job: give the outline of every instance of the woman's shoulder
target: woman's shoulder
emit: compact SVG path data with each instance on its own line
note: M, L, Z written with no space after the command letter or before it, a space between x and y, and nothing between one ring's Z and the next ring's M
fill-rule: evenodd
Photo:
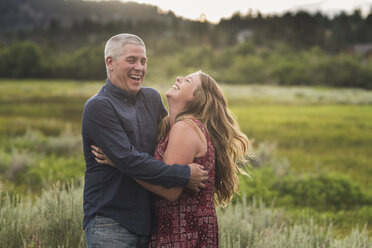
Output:
M171 133L172 131L175 132L175 131L180 132L187 131L192 129L192 125L189 119L181 119L183 120L179 120L175 122L171 128Z
M171 133L174 128L173 132L176 132L183 135L183 136L188 135L197 135L203 143L206 142L206 137L207 139L208 134L207 130L201 121L196 118L192 116L186 116L180 120L175 123L172 128Z
M200 120L193 116L189 115L185 116L184 115L181 119L176 122L176 123L179 122L187 123L191 125L192 126L194 126L196 124L199 126L204 126Z
M181 119L176 121L172 128L174 128L174 127L178 129L185 129L196 128L196 127L200 128L204 126L201 121L195 118L195 117L190 116L186 116Z
M182 121L187 124L191 127L193 127L200 135L200 132L204 134L204 136L207 135L208 132L206 127L201 120L198 119L192 116L187 116L183 118Z
M169 137L169 141L173 144L177 144L180 149L190 150L194 150L194 158L198 158L203 157L207 150L207 139L206 135L196 123L192 119L186 118L176 122L172 127L170 131Z

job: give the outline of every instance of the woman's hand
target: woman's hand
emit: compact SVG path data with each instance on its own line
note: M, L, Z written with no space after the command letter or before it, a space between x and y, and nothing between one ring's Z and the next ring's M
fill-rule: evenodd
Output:
M107 164L114 167L116 166L113 163L104 153L99 147L92 145L91 144L92 152L95 156L95 160L100 164Z

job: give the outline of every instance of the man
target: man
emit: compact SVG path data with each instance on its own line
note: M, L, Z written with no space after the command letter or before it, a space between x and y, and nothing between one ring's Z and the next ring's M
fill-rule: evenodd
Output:
M177 186L188 187L196 191L204 187L203 183L207 178L207 174L198 164L182 165L167 165L151 157L154 151L157 133L157 125L166 112L158 92L152 88L140 87L146 75L147 63L146 50L145 45L139 37L131 34L118 34L107 41L105 48L105 60L107 72L107 81L100 91L85 104L82 122L82 133L84 153L86 164L84 192L84 221L83 225L86 232L87 247L147 247L152 225L151 202L151 193L140 186L132 178L140 179L153 184L158 184L168 188ZM98 165L91 150L92 145L100 147L116 167Z

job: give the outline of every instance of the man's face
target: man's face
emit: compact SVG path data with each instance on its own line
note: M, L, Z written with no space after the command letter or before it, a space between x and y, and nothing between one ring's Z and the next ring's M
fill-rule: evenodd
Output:
M119 57L115 59L109 57L105 60L109 70L109 77L112 82L117 86L129 92L130 93L135 94L138 92L145 77L146 72L147 68L147 61L146 52L144 47L136 44L126 44L123 48L123 54Z

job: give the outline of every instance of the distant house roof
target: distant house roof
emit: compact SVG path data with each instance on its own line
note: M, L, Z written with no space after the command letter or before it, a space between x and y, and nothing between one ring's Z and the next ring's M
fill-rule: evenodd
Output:
M253 37L254 33L252 30L248 29L243 29L238 32L236 38L237 36L237 41L240 43L242 43L246 41L250 38Z
M368 43L366 44L356 44L351 47L353 53L364 56L368 56L368 55L372 54L372 43Z

